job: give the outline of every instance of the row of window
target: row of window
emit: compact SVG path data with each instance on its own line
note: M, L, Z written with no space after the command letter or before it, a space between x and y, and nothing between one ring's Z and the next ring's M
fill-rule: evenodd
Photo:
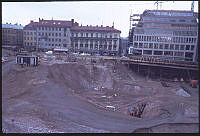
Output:
M36 45L36 42L25 42L23 43L27 46L28 45L29 46L30 45L31 46Z
M24 31L24 35L34 35L32 34L36 35L36 32L32 32L26 31L28 32Z
M34 40L32 39L36 40L36 37L32 38L34 37L24 37L24 40Z
M150 17L146 17L142 19L145 21L157 21L161 22L159 21L168 22L177 22L175 21L179 22L177 21L182 22L186 22L186 20L184 19L174 20L176 19L170 19L169 21L169 18L159 18L155 17L155 18ZM195 20L189 20L194 23L197 21Z
M166 51L162 51L158 50L154 51L148 50L143 50L143 55L160 55L171 56L184 57L184 52L180 52ZM189 52L185 52L185 57L193 58L191 57L193 57L193 53ZM138 52L142 53L142 50L138 50Z
M39 32L38 35L41 36L62 36L62 33L51 33ZM65 38L67 36L68 38L69 35L65 33L64 34Z
M62 28L58 27L38 27L39 30L43 30L56 31L62 31Z
M114 50L118 49L116 47L118 46L114 45L115 46L110 45L108 46L106 45L102 46L104 45L99 45L99 46L95 44L96 45L90 44L91 45L86 44L84 47L83 44L79 44L81 45L79 47L78 44L75 44L75 46L73 44L72 47L73 49L75 47L75 49L89 49L102 50L102 49L106 50L108 50L106 49L111 50L113 46L113 50Z
M80 41L80 45L81 44L85 43L88 44L88 42L93 43L95 42L96 44L100 43L98 44L110 44L111 45L112 44L112 40L106 41L104 40L76 40L73 42L78 43L78 41ZM113 44L116 45L117 44L117 40L113 40Z
M149 36L135 35L134 38L135 41L141 41L156 42L169 42L173 43L171 42L176 43L196 43L197 38L190 38L180 37L176 37L160 36Z
M173 34L175 36L197 36L197 31L174 31Z
M195 46L193 45L181 45L167 44L163 44L153 43L155 44L151 43L139 43L135 42L134 44L134 48L144 48L159 49L163 49L178 50L189 50L193 51Z
M61 42L61 39L52 39L54 38L50 39L49 37L49 41L53 41L52 42L56 41ZM62 41L67 41L65 39Z
M72 37L93 37L106 38L113 38L112 34L100 33L84 33L80 32L82 33L72 33ZM118 38L118 34L114 34L114 38Z

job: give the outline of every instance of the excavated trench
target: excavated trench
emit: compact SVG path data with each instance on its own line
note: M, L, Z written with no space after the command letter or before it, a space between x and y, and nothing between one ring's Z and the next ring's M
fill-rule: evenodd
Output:
M67 94L60 92L59 95L72 95L81 100L86 101L91 104L94 105L100 109L112 111L134 118L139 118L143 120L155 120L159 119L161 120L173 118L177 115L181 117L185 115L185 108L191 105L192 98L184 98L180 96L176 96L174 92L169 90L173 90L173 86L166 88L162 87L161 83L156 81L148 80L136 74L123 64L115 64L105 63L102 65L97 63L89 64L89 65L73 63L66 63L64 64L42 65L36 68L27 68L21 69L15 66L11 67L9 72L5 73L3 84L4 89L3 94L4 95L11 100L22 98L25 98L29 95L33 97L35 96L47 98L47 94L37 91L34 92L34 88L46 88L43 86L48 84L54 87L70 90ZM189 126L189 132L196 132L197 128L197 124L171 124L167 124L153 125L147 128L143 127L134 130L133 133L148 132L183 132L182 128ZM4 82L10 82L9 85ZM174 85L176 88L178 85Z

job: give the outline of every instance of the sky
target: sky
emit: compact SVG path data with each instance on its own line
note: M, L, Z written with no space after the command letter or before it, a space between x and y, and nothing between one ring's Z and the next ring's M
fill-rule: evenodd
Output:
M157 7L155 4L156 1L100 1L68 2L61 2L55 1L57 2L2 2L2 24L9 23L15 24L16 23L20 24L24 26L31 22L29 20L39 21L39 18L47 19L62 20L69 20L73 19L81 25L92 25L94 26L99 25L108 26L112 26L114 21L114 27L121 31L121 37L127 37L129 32L130 24L130 20L129 22L131 12L134 14L141 14L144 10L149 9L156 9ZM158 9L167 10L191 10L191 5L192 1L164 1ZM194 11L198 13L198 1L194 1Z

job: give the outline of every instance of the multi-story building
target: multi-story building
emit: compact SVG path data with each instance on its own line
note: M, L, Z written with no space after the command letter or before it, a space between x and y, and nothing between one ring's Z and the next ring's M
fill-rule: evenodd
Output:
M24 46L27 48L32 48L44 50L50 50L54 48L66 48L70 47L71 43L70 38L70 27L72 27L72 25L77 25L77 23L72 24L73 21L69 21L51 20L47 20L39 19L39 22L35 22L31 21L29 24L24 27Z
M133 31L133 46L136 51L137 52L141 55L143 55L155 57L161 57L177 59L195 61L197 51L198 27L197 19L197 15L195 12L191 11L187 11L165 10L146 10L140 16L139 22L136 26Z
M21 25L14 24L14 25L10 23L11 24L5 23L7 24L2 24L2 46L20 47L23 45L23 26Z
M24 46L31 48L50 50L54 48L66 48L72 51L76 52L97 53L112 53L117 54L119 47L119 43L120 31L115 29L113 27L93 26L79 26L79 24L72 19L71 21L49 20L47 20L39 19L39 22L35 22L31 21L29 24L24 27Z
M78 52L94 53L105 54L113 54L117 55L119 49L119 45L120 31L115 29L112 25L112 27L107 26L105 27L101 26L73 26L71 29L71 42L72 40L71 48L73 51Z

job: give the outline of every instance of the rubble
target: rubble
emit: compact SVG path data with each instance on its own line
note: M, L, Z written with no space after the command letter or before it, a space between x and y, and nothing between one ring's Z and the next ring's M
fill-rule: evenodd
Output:
M192 96L188 93L182 88L181 88L177 90L176 89L176 94L184 97L188 97Z

